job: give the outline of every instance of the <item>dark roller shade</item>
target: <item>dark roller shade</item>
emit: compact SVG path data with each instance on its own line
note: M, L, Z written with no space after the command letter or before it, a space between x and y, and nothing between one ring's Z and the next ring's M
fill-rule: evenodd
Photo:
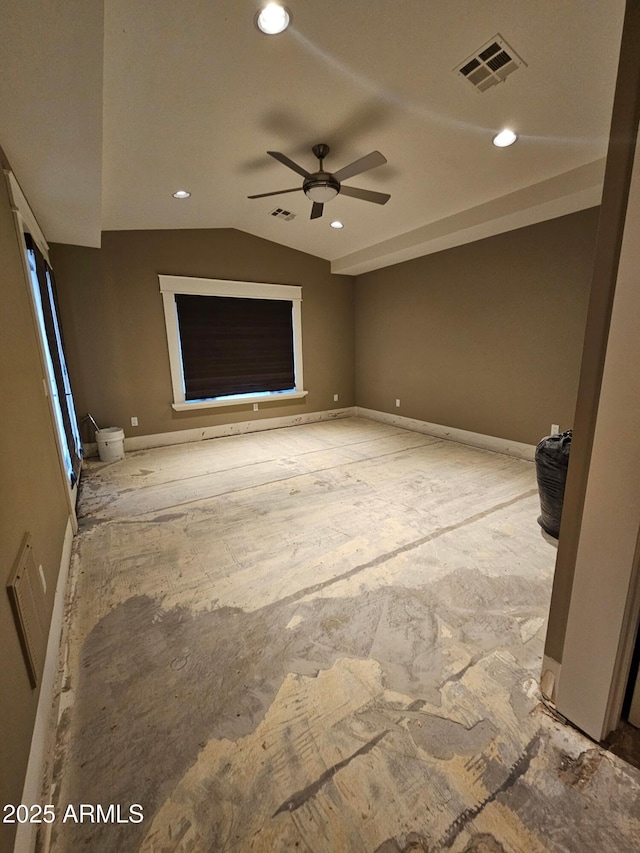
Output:
M293 341L292 301L274 300L175 294L181 345L186 401L255 392L290 390L295 387Z

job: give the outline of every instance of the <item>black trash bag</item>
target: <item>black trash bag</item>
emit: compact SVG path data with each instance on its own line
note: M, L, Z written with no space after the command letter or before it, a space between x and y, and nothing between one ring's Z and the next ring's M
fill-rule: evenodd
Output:
M568 430L560 434L545 437L537 446L535 453L536 470L541 508L541 514L537 520L544 531L554 538L558 538L559 534L567 472L572 436L572 430Z

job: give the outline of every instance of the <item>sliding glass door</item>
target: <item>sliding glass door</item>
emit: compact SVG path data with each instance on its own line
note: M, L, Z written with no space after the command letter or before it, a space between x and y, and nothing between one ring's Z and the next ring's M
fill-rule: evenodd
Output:
M57 311L53 271L32 237L27 233L25 237L30 281L44 353L47 371L48 389L51 399L58 436L70 489L74 492L80 473L82 449L71 387L68 375Z

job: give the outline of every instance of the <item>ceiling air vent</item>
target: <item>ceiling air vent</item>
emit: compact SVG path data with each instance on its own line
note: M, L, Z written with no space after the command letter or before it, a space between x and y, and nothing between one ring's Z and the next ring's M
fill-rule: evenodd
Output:
M296 214L284 209L280 208L276 208L270 212L271 216L282 219L286 221L290 221L295 218Z
M526 64L522 59L498 33L475 53L454 69L454 72L460 75L478 91L483 92L495 85L504 81L509 74Z

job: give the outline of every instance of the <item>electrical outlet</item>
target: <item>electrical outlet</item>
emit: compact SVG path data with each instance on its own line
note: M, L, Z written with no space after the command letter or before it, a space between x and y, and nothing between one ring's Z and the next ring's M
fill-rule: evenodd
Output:
M551 435L556 435L560 434L560 429L558 424L552 424L551 427Z
M131 426L137 427L138 425L138 417L134 416L132 416L131 419Z
M258 411L259 405L258 403L253 403L253 411Z
M336 402L339 400L339 396L337 393L333 395L333 399L335 403Z
M400 399L396 399L395 402L396 407L400 407Z

